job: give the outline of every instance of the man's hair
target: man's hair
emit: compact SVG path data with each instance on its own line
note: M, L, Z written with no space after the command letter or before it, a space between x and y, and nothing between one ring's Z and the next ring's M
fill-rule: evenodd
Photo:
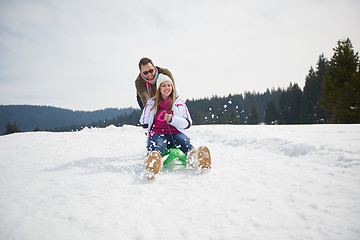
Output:
M151 65L155 67L151 59L146 57L142 58L139 62L139 68L141 72L141 66L144 65L148 65L146 64L151 63Z

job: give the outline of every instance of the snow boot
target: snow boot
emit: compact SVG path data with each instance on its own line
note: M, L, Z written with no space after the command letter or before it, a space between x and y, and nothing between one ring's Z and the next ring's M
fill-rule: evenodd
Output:
M205 146L202 146L197 149L193 148L195 149L190 150L187 155L187 161L190 166L199 170L211 169L211 157L209 149Z
M209 149L205 146L200 146L198 150L198 166L199 170L211 169L211 157Z
M146 161L145 166L146 171L146 175L149 180L153 180L155 177L155 175L159 173L161 166L161 156L159 152L155 151L154 151L150 153Z
M187 162L191 167L195 168L199 167L198 166L197 151L198 152L196 148L194 148L190 150L187 154Z

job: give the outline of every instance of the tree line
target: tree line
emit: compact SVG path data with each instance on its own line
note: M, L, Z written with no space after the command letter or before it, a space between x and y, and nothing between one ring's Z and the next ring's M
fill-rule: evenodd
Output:
M91 123L87 124L74 124L69 126L57 127L51 131L58 132L78 131L87 127L88 128L104 128L111 125L117 126L119 127L125 125L139 125L139 119L141 114L141 110L139 109L133 109L132 112L127 113L127 112L123 113L123 114L116 117L114 117L110 119L100 120L96 122L97 121L92 121Z
M63 128L71 128L68 126L86 126L90 124L94 124L103 125L100 123L107 119L112 119L125 114L130 114L135 108L123 108L125 109L110 108L94 111L77 111L47 106L21 105L0 105L0 134L5 133L23 131L25 132L38 130L47 131L54 131Z
M359 53L354 51L351 41L347 39L338 41L331 59L329 61L322 53L319 57L315 68L311 67L305 78L305 85L302 90L297 83L292 83L285 89L267 89L266 93L247 92L240 94L229 95L225 97L214 96L209 98L187 100L186 103L193 119L194 124L198 125L205 124L305 124L334 123L360 123L360 110L359 106L360 96L360 72ZM86 127L105 127L110 125L121 126L125 124L138 125L141 109L129 109L116 117L86 123L61 126L46 130L53 131L73 131L80 130ZM12 125L10 120L6 127L6 133L21 131L15 121ZM39 130L37 126L34 131Z
M268 124L307 124L330 123L360 123L360 110L359 106L360 96L360 75L359 71L360 67L358 51L355 53L351 42L348 37L346 40L339 40L335 48L333 57L328 61L322 53L319 57L315 69L311 67L308 74L305 79L305 85L302 90L297 83L291 83L286 89L268 90L264 94L247 92L243 95L231 95L222 98L215 96L210 99L206 98L197 100L186 101L195 124L257 124L261 123Z

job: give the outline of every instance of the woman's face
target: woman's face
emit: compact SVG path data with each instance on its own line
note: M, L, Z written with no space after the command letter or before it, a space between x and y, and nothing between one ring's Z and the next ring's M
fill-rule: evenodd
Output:
M172 84L168 81L164 81L166 82L161 83L160 88L160 92L163 99L165 100L169 97L172 92Z

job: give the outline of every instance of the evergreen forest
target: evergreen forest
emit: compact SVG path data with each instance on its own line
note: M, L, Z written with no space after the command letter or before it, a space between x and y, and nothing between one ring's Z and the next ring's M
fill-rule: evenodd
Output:
M297 83L290 83L286 89L276 89L268 90L264 93L254 93L247 92L243 94L220 97L215 96L210 99L207 98L203 99L187 101L187 105L191 114L195 124L309 124L332 123L347 124L360 123L360 72L359 53L354 51L352 44L349 38L345 40L339 40L335 48L333 57L328 61L322 53L318 58L316 66L311 68L305 78L305 85L302 90Z

